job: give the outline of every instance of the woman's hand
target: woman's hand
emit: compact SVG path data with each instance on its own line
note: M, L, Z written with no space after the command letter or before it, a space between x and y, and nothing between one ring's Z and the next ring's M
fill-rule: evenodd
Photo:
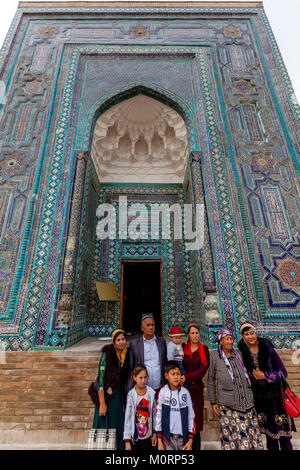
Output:
M100 402L99 409L99 416L106 416L107 410L107 406L105 401L104 390L102 389L100 390L98 390L99 404Z
M157 437L156 433L153 433L153 435L151 441L153 447L155 447L157 444Z
M131 451L131 443L129 442L125 442L125 450L127 451Z
M99 416L106 416L107 410L107 406L105 402L103 403L104 402L100 402L99 412Z
M182 375L180 380L180 384L183 385L184 385L186 378L185 380L185 375Z
M257 369L256 369L254 370L253 371L253 377L257 380L263 380L265 379L265 375L261 370Z
M159 451L163 451L164 449L163 442L162 444L162 439L159 438L158 441L158 449Z
M219 418L221 414L220 411L219 405L218 404L214 404L213 406L212 404L212 410L214 415Z
M183 450L190 450L192 449L193 439L189 439L189 440L184 446L182 449Z

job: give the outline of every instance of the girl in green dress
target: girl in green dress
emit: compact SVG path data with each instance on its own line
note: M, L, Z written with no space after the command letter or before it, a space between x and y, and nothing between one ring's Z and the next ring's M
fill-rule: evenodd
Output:
M99 367L99 373L97 379L97 387L100 406L95 408L93 428L105 429L107 426L112 429L116 429L117 439L117 450L125 450L123 438L124 421L126 397L126 384L128 379L129 369L129 359L128 350L126 346L126 339L125 332L119 328L113 332L112 337L113 343L103 347Z

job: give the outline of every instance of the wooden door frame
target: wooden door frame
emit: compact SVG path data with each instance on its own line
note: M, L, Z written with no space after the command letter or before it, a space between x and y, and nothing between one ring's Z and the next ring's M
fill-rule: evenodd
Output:
M160 313L161 325L161 329L163 333L163 301L162 278L162 260L160 259L153 259L137 260L129 259L127 260L121 260L121 273L120 306L120 328L123 328L123 305L124 283L124 266L126 262L126 264L149 263L155 263L160 265L160 291L161 309Z

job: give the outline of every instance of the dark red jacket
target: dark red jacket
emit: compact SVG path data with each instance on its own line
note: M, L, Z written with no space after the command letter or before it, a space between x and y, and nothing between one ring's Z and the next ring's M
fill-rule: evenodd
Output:
M194 407L196 427L196 432L199 432L203 430L204 406L204 399L203 392L204 386L202 380L206 373L208 369L209 365L209 351L208 347L204 344L204 350L205 354L208 364L204 365L201 361L198 350L193 353L192 356L184 356L183 364L186 374L185 372L186 383L192 399Z

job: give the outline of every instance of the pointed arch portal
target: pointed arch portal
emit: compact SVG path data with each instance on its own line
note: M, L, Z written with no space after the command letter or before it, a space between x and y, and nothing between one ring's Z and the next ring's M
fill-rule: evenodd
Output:
M126 37L117 45L108 36L96 43L81 36L87 31L80 28L70 41L65 33L51 35L43 42L34 43L31 29L26 29L26 46L31 52L20 67L21 75L12 73L8 97L17 96L12 108L3 112L3 158L1 187L4 195L3 230L5 269L0 281L3 297L1 304L1 336L7 348L13 350L64 348L89 335L104 335L105 320L94 289L95 280L114 280L120 292L122 259L161 260L162 329L165 334L172 323L184 324L191 318L200 324L202 340L208 344L213 342L213 332L223 324L239 337L238 326L250 318L258 327L260 334L269 336L280 347L292 341L297 333L293 323L298 319L297 261L294 219L295 184L296 154L284 114L282 74L269 62L273 56L265 53L256 29L246 20L243 29L232 16L225 21L234 24L223 27L225 18L209 18L210 29L194 27L195 41L191 46L184 35L177 44L178 32L172 31L178 21L171 21L167 46L162 37L137 39ZM152 239L145 230L143 243L125 238L110 242L96 239L97 208L102 202L116 206L120 195L127 196L129 204L144 204L144 214L139 218L143 227L150 204L205 204L204 248L189 254L183 249L181 240ZM155 99L152 115L159 109L158 125L142 131L139 118L128 104ZM110 305L109 331L120 324L120 309ZM285 183L280 185L272 175L273 185L263 183L266 173L271 175L280 173ZM124 128L112 115L118 106L128 122ZM97 127L108 116L108 125ZM23 74L23 65L33 72ZM180 132L186 128L186 141ZM277 76L271 80L270 70ZM260 68L258 85L256 72Z

